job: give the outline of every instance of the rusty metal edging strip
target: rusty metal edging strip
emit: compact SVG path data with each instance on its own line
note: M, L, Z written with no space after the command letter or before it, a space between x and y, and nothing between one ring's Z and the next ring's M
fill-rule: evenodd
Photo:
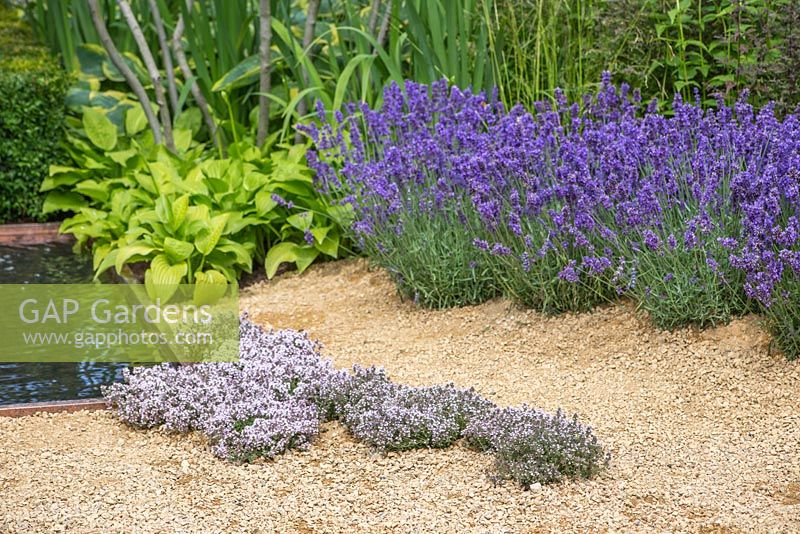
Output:
M65 243L70 243L74 241L73 236L59 233L60 223L30 223L8 224L0 224L0 245L30 245L52 243L56 242Z
M60 401L40 402L24 403L5 405L0 405L0 417L18 417L30 415L37 413L56 413L73 412L83 410L102 410L107 408L106 402L100 398L90 398L86 399Z

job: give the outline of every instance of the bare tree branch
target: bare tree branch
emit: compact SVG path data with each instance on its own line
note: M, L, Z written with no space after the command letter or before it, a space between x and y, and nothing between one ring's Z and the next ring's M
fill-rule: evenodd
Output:
M178 114L178 94L175 79L172 58L164 26L156 0L149 0L150 8L157 33L164 67L166 73L169 97L173 114Z
M165 144L170 150L175 151L170 113L166 101L160 73L154 59L140 26L127 0L117 0L117 3L123 16L133 35L154 87L156 102L159 108L164 135Z
M271 22L271 11L270 0L259 0L259 33L260 37L259 50L260 72L259 92L261 93L259 97L259 106L257 140L257 145L262 146L266 139L268 133L269 123L269 113L270 101L267 96L271 91L271 41L272 37Z
M152 109L151 102L142 84L124 60L122 56L114 44L105 25L105 21L100 11L98 0L87 0L94 25L103 46L107 52L112 62L125 79L129 86L136 96L142 106L150 127L153 132L155 141L160 144L162 137L161 130L161 126L158 119Z
M368 33L373 36L375 35L375 31L377 27L377 23L380 9L381 5L381 0L373 0L371 4L370 12L370 16L368 26Z
M217 148L224 152L225 148L224 142L218 134L216 124L211 114L208 103L194 77L193 73L190 67L181 43L182 36L185 28L185 24L182 14L176 24L172 39L173 50L180 69L183 75L185 83L191 84L190 87L191 92L204 118L210 137ZM193 6L193 0L187 0L186 5L190 11Z
M311 45L313 40L316 22L320 4L320 0L309 0L308 9L303 39L303 51L306 56L307 61L311 61ZM300 118L304 117L308 111L308 103L305 97L298 103L297 113ZM309 73L307 68L304 63L301 67L303 85L300 90L307 88L309 81ZM303 137L300 131L296 131L294 143L301 143Z
M391 5L387 5L385 10L377 40L379 47L383 47L388 33L388 30L391 17ZM378 55L378 51L376 48L373 52L374 55Z

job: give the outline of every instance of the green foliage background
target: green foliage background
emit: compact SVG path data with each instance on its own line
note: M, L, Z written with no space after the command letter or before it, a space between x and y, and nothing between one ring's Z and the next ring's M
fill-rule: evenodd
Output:
M36 41L14 10L6 9L0 3L0 223L23 220L45 220L41 210L41 197L38 192L41 182L47 175L49 165L64 158L60 145L64 120L64 98L70 78Z

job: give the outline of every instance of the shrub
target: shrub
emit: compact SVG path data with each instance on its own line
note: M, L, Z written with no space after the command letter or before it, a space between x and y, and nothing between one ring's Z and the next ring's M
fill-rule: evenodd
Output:
M447 82L432 84L430 96L426 86L408 83L408 100L396 83L385 90L383 107L378 111L350 108L351 114L334 128L330 125L320 130L313 125L305 130L317 143L318 153L310 153L309 165L316 170L320 188L355 209L351 226L354 238L368 255L392 274L400 292L426 307L444 307L480 303L497 294L497 285L479 250L472 246L474 228L479 215L473 207L454 162L462 158L466 167L470 154L480 150L485 125L494 123L500 110L487 102L485 96L455 91L450 95Z
M489 450L494 452L498 479L512 479L520 483L526 489L535 483L547 484L561 481L565 479L592 478L608 465L610 458L599 445L591 429L578 423L577 416L569 419L559 410L554 416L524 406L485 411L470 422L464 432L467 443L479 450Z
M0 223L22 220L44 220L39 192L39 186L50 164L57 163L64 157L60 144L63 137L64 111L64 99L69 80L56 61L50 58L44 49L38 46L27 28L22 24L16 12L0 6Z
M388 87L380 110L355 109L332 124L307 129L317 146L309 158L325 191L354 207L353 231L365 244L365 250L396 273L418 262L417 229L441 219L473 237L451 242L461 250L450 255L482 266L486 287L499 287L508 296L547 313L588 309L623 294L633 297L658 326L670 328L686 324L716 325L763 304L777 343L792 358L799 348L792 341L798 318L791 304L800 274L797 169L800 164L800 129L796 114L778 120L772 105L755 112L744 97L734 105L707 109L676 96L669 115L659 113L656 101L646 104L625 85L615 87L606 73L598 91L572 104L558 91L555 106L540 102L532 114L518 107L508 111L484 97L439 84L429 88L408 81L404 89ZM439 277L427 277L423 294L452 293L438 302L461 302L467 290ZM423 243L429 257L438 245Z
M466 435L472 444L485 442L497 454L509 454L504 432L512 433L515 422L471 389L457 389L451 384L428 387L410 387L391 382L381 369L354 367L353 373L337 370L319 354L319 347L305 335L291 331L266 332L245 318L240 323L240 361L235 363L200 363L184 367L165 364L126 371L123 381L106 388L103 394L119 419L138 428L162 427L173 432L200 431L208 437L214 455L236 461L252 461L257 458L272 458L288 450L308 448L318 434L320 422L339 419L353 436L382 452L424 448L446 448ZM518 419L525 436L524 444L513 445L524 449L525 463L513 466L513 477L528 485L530 480L555 481L567 477L594 476L601 467L593 463L601 452L591 431L575 422L564 422L560 413L554 417L536 413L543 423L534 428L528 416ZM498 455L498 466L504 469L509 460Z

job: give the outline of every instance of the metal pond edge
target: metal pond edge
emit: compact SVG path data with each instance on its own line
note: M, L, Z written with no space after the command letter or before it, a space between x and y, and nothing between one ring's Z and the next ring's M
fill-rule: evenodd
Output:
M31 415L38 413L61 413L74 412L84 410L103 410L107 408L106 402L101 398L89 398L87 399L58 401L36 402L12 404L8 405L0 405L0 417L19 417Z
M24 223L0 224L0 245L32 245L52 243L71 243L75 240L71 235L61 234L58 232L61 223L56 222L52 223Z

